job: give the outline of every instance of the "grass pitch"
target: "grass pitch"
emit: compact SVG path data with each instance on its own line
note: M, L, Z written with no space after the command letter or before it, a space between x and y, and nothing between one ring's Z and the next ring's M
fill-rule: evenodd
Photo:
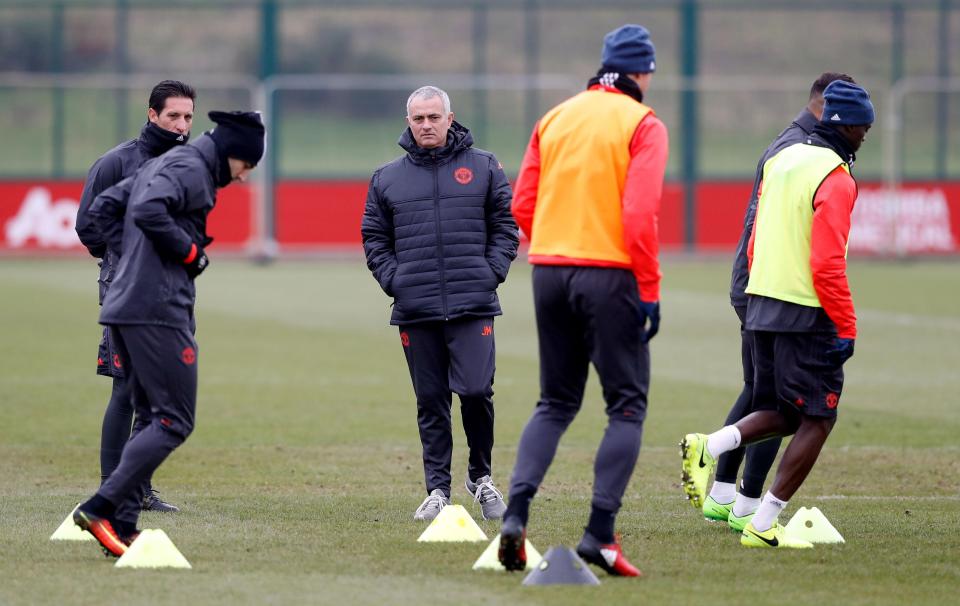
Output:
M184 511L175 515L144 514L142 526L163 528L195 567L192 571L116 571L94 544L49 542L48 537L76 502L89 496L97 486L99 430L110 383L93 373L97 340L96 269L92 261L2 261L0 271L3 346L0 363L0 604L96 604L130 602L165 604L416 604L432 602L475 604L693 603L790 604L944 603L960 584L960 414L957 409L960 386L960 270L956 262L895 264L854 262L850 274L861 321L856 356L849 362L840 420L812 474L790 505L786 518L800 506L818 506L845 536L847 544L786 553L746 550L726 528L704 522L681 496L676 442L685 432L718 428L740 387L738 325L727 300L728 261L669 261L664 265L663 326L652 345L653 379L643 449L618 522L627 554L647 575L639 581L601 577L601 587L529 588L519 585L523 576L470 571L485 544L417 544L422 527L411 515L424 496L413 397L396 330L388 326L389 304L360 261L287 263L266 267L216 260L199 282L200 391L196 433L161 467L154 484ZM506 315L497 320L497 444L494 455L495 479L505 490L519 434L538 395L537 357L528 265L517 262L501 294ZM593 455L604 425L599 387L592 375L583 411L568 432L533 509L528 538L542 551L555 544L575 545L588 514ZM455 480L465 473L465 443L455 415ZM465 489L456 484L453 498L479 517ZM499 526L479 521L490 537Z

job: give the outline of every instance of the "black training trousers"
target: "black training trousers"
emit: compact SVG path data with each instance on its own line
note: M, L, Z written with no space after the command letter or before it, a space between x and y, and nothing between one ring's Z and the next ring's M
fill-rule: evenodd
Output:
M606 511L617 512L638 457L647 405L650 364L648 346L642 342L643 327L640 321L637 282L632 272L624 269L592 267L536 266L533 271L533 287L539 342L541 397L521 436L510 488L510 500L520 495L531 497L539 487L554 457L560 438L581 408L590 362L595 366L603 389L608 424L595 458L592 506Z
M124 448L118 465L97 492L116 506L116 519L137 524L144 493L155 470L193 431L196 406L198 347L190 330L160 326L140 325L111 326L111 338L120 355L134 402L138 427Z
M461 404L461 416L469 450L468 474L472 481L491 474L491 460L494 435L493 383L495 368L495 347L492 318L465 318L451 321L429 322L399 326L401 342L410 373L417 401L419 432L422 446L425 481L427 493L439 488L449 497L451 486L451 464L453 447L451 413L452 393L458 394Z

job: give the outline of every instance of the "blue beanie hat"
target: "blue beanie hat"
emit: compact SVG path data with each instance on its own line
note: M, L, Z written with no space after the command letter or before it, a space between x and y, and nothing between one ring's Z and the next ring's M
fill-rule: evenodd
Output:
M829 84L824 90L823 95L825 102L821 122L826 124L863 125L872 124L875 119L875 113L868 91L858 85L841 80L837 80Z
M647 29L640 25L626 24L606 34L601 55L601 63L602 69L626 74L654 72L656 67L655 62L655 48L650 39L650 35Z

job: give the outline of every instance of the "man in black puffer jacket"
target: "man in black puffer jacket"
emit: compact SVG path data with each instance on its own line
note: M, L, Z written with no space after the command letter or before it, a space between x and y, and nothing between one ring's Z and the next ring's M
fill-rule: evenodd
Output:
M235 181L243 182L264 153L264 127L259 114L248 112L210 112L208 117L218 125L196 141L145 163L133 177L124 180L97 196L89 210L111 253L119 251L116 274L103 302L100 323L108 327L132 390L136 413L146 423L125 445L118 465L93 497L74 510L74 523L92 534L109 555L121 556L139 533L137 525L144 491L155 470L193 431L196 404L199 354L194 335L195 278L209 265L204 249L212 240L206 233L207 217L215 206L217 190Z
M390 323L399 326L400 337L416 394L427 496L413 517L418 520L432 520L450 500L452 444L451 415L452 392L459 394L464 427L470 452L465 486L480 505L484 519L500 519L505 508L501 494L492 483L491 459L494 418L492 388L495 366L493 317L502 314L495 288L505 280L519 243L518 230L509 208L513 193L501 166L492 153L472 148L471 132L455 121L446 92L427 85L413 92L407 102L407 128L398 142L407 154L378 169L371 179L361 229L367 264L385 293L395 299Z

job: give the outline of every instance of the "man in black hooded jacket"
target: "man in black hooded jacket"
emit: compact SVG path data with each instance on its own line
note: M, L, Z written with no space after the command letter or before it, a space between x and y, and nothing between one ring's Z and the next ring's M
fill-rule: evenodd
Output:
M192 433L196 406L198 349L194 336L195 278L209 265L204 248L213 240L206 233L207 216L215 206L217 189L236 181L243 182L264 153L264 128L259 114L247 112L209 112L210 119L218 126L193 143L172 151L143 165L137 174L100 194L89 210L110 251L121 250L115 276L103 302L100 323L107 326L130 384L137 413L144 421L144 427L127 442L118 465L92 498L79 506L73 515L76 524L93 535L109 555L121 556L139 533L137 525L144 490L157 467Z
M397 326L416 395L427 497L413 515L416 520L431 521L450 500L452 444L451 415L452 393L458 393L470 457L465 486L479 504L484 519L499 519L506 507L492 480L491 454L494 438L493 382L495 366L493 317L502 314L495 289L505 280L519 243L518 230L510 211L512 192L502 167L492 153L473 148L471 132L454 120L447 93L430 85L413 92L407 102L408 126L398 142L407 154L378 169L371 179L361 229L367 264L385 293L395 299L390 323Z
M124 179L133 175L144 162L188 141L192 124L196 94L192 87L180 81L165 80L158 83L152 90L148 101L147 120L138 137L117 146L99 158L89 170L81 196L76 222L76 231L81 241L93 256L100 259L99 300L101 304L112 279L116 259L109 255L104 238L91 219L89 209L97 195ZM101 482L105 480L117 466L124 446L130 436L134 410L120 360L110 341L108 331L105 327L98 351L97 374L112 377L112 390L102 423L100 452ZM143 509L164 512L177 512L178 508L162 500L154 489L149 486L143 504ZM142 427L138 421L135 431Z

